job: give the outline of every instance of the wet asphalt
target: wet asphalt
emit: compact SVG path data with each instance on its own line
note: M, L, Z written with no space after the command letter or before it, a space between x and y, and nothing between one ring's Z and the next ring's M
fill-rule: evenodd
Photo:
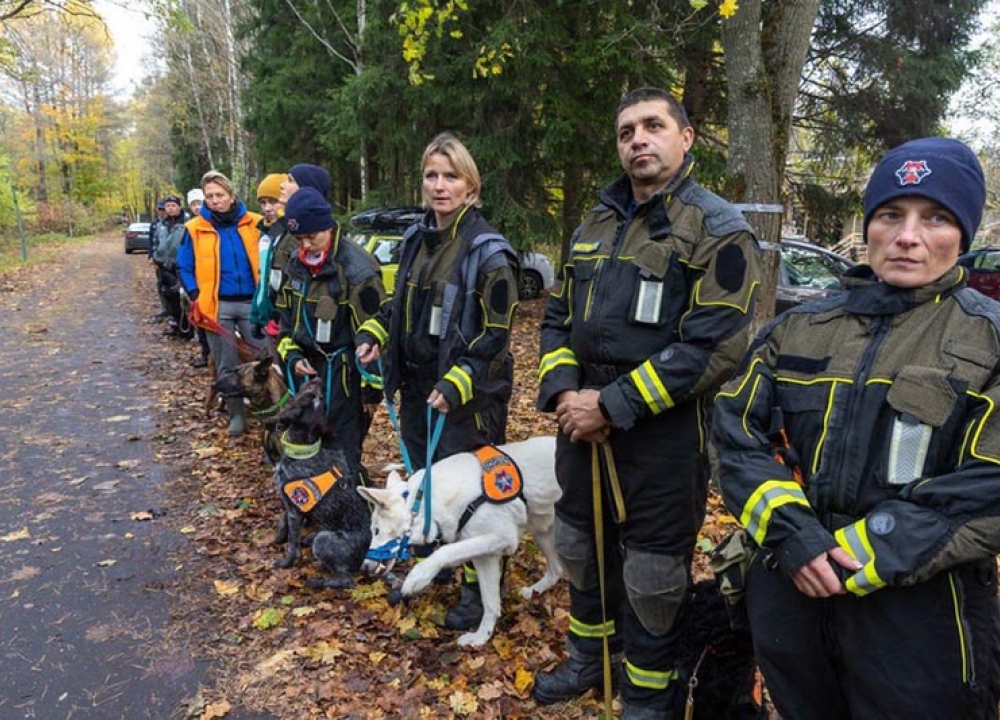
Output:
M41 280L28 290L0 281L0 501L0 720L23 718L183 718L188 703L205 681L209 667L182 640L183 613L171 591L181 574L192 570L184 563L185 537L168 520L170 471L156 458L156 402L143 377L143 352L156 351L141 325L157 308L153 299L142 295L139 280L150 273L145 257L124 255L120 234L70 247L59 260L30 271Z

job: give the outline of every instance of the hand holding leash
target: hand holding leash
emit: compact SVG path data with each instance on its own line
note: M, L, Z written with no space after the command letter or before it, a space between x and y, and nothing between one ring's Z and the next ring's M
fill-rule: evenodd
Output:
M446 397L439 391L435 389L430 394L427 399L427 404L432 408L442 413L446 413L450 410L450 406Z
M212 329L213 323L211 319L203 313L197 300L192 300L188 314L188 318L192 325L208 329Z
M378 359L380 356L380 346L376 344L363 343L356 348L356 355L361 363L367 364L368 363Z
M317 375L317 373L309 361L303 358L296 362L294 366L294 371L296 375L302 376Z
M598 402L600 395L598 390L587 389L578 391L567 391L560 394L556 412L560 428L572 441L599 442L606 440L610 431L610 424L601 411Z

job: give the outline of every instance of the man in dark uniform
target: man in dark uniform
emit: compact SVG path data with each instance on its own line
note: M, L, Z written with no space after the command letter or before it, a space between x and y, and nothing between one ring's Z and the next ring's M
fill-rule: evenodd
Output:
M560 291L549 298L542 328L539 409L557 413L561 432L557 442L556 470L564 493L557 506L556 541L571 584L568 659L551 672L538 674L533 695L542 704L575 697L602 682L602 651L606 640L617 663L624 656L621 690L625 718L681 718L685 683L677 668L677 636L697 533L704 516L707 487L706 446L708 401L736 367L745 350L759 276L757 247L751 228L735 208L695 183L692 177L694 132L681 105L663 89L643 88L627 94L619 108L616 123L617 146L625 174L601 192L600 201L574 235ZM606 585L602 604L595 517L602 526ZM605 498L621 500L595 514L592 485L599 481Z

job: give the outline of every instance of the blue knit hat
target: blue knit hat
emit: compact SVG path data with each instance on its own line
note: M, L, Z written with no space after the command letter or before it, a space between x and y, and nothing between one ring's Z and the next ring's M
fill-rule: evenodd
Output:
M328 171L323 168L316 165L306 164L296 164L290 169L289 173L295 181L301 188L308 187L316 189L324 199L329 197L331 189L331 177Z
M285 206L285 217L288 229L293 235L306 235L335 227L336 224L332 216L331 206L324 199L317 190L311 187L303 187L294 193Z
M974 152L962 142L949 138L924 138L907 142L888 152L877 165L867 185L864 202L864 226L866 243L868 225L875 211L884 204L899 197L919 196L936 202L953 214L962 232L961 247L963 253L969 250L981 220L986 196L985 182L982 168Z

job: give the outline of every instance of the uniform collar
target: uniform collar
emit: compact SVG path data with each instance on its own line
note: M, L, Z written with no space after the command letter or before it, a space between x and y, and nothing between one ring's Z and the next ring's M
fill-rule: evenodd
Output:
M848 293L844 309L852 314L873 316L888 315L897 315L930 301L936 302L955 293L966 285L966 276L961 267L954 266L940 278L924 286L916 288L900 288L880 281L870 266L860 265L848 271L843 278L843 284Z

